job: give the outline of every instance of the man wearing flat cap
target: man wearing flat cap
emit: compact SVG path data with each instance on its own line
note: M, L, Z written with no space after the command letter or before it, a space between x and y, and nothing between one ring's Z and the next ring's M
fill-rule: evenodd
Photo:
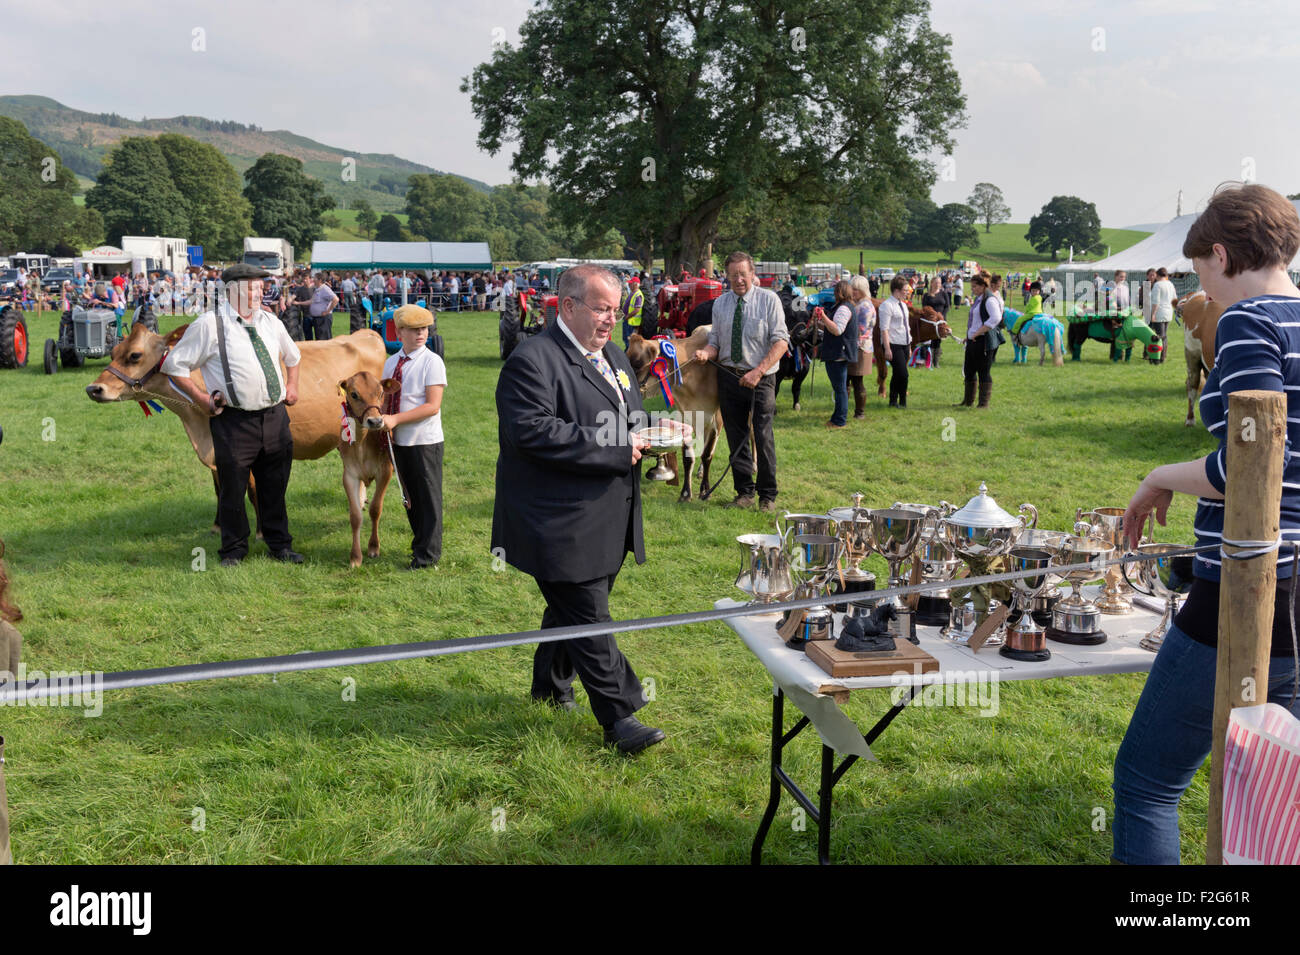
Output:
M250 265L238 263L222 272L223 294L218 295L217 307L195 319L168 354L161 368L183 392L209 413L218 483L218 521L223 539L219 553L222 567L237 566L248 553L249 526L244 503L250 472L256 480L258 506L264 537L273 559L294 564L303 562L303 556L292 549L285 504L285 494L292 464L293 444L286 407L297 402L300 353L281 322L261 308L263 281L270 273ZM191 375L197 369L202 372L203 387Z

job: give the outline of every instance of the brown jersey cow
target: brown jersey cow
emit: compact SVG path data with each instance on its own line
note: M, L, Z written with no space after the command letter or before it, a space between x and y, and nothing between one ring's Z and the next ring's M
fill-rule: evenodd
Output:
M1225 309L1222 304L1211 300L1202 289L1177 300L1174 306L1183 319L1185 342L1186 388L1188 407L1185 425L1190 427L1195 424L1194 405L1198 394L1203 384L1206 373L1213 368L1215 357L1214 350L1218 323Z
M386 355L383 341L377 333L368 329L326 341L297 343L301 353L298 403L288 408L295 460L309 460L322 457L339 446L341 417L338 383L359 371L368 371L379 379ZM198 407L159 370L168 349L182 337L188 325L178 327L165 338L137 322L129 336L114 348L110 365L86 390L90 399L98 403L153 399L177 414L200 461L210 469L217 481L208 409Z

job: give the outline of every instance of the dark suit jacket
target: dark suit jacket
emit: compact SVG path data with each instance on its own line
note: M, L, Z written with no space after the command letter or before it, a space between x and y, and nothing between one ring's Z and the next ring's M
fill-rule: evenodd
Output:
M605 378L577 351L560 328L556 319L544 333L523 341L511 354L500 374L496 394L499 423L499 451L491 543L511 566L542 580L581 582L616 573L629 550L639 564L644 562L640 491L641 465L632 465L628 431L643 425L644 414L634 372L626 356L611 340L602 352L615 373L623 371L631 386L623 391L626 413Z

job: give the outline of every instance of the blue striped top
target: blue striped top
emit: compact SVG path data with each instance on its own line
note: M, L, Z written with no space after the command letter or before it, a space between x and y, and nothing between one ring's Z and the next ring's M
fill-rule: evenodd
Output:
M1226 310L1219 322L1215 346L1215 368L1208 374L1199 405L1202 422L1219 441L1219 448L1206 458L1206 475L1211 485L1223 493L1226 482L1226 431L1229 394L1243 390L1284 391L1287 397L1286 463L1283 469L1280 524L1284 544L1278 553L1278 578L1291 577L1291 552L1285 541L1300 541L1300 454L1291 450L1300 447L1300 298L1269 296L1244 299ZM1224 502L1199 498L1194 527L1198 545L1221 544L1224 520ZM1222 560L1217 552L1211 551L1196 555L1194 576L1218 582Z

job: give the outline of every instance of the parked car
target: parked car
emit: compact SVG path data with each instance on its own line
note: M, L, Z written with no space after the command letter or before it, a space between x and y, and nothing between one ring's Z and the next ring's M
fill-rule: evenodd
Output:
M0 295L9 295L17 291L18 281L18 270L15 268L0 269Z
M60 292L64 281L71 282L75 280L74 270L70 268L56 267L47 271L40 281L44 291L49 294L56 294Z
M895 276L896 272L892 268L884 267L876 270L876 273L879 279L883 282L888 282Z

